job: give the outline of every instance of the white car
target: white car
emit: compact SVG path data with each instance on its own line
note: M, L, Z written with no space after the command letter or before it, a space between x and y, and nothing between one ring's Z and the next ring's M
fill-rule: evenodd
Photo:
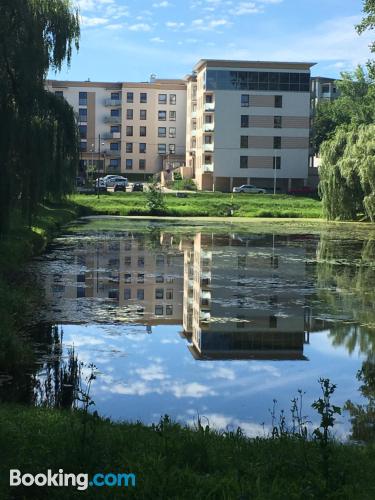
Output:
M248 193L261 194L265 194L266 192L266 190L262 188L256 187L255 185L251 185L249 184L247 185L243 185L239 187L234 187L233 189L233 193Z
M127 187L128 185L128 179L122 176L110 176L110 178L103 178L103 179L105 183L106 187L113 187L117 185L121 185Z

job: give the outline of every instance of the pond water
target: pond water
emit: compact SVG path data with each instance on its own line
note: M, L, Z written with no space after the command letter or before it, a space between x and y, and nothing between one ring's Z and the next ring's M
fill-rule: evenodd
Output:
M140 420L146 423L156 422L165 414L181 422L194 424L199 415L203 422L221 429L241 427L248 435L262 435L270 429L273 400L277 400L276 415L284 408L288 419L291 399L303 391L303 411L314 428L319 421L310 404L320 396L319 377L328 378L337 385L333 402L342 407L347 400L365 405L363 385L371 388L375 334L374 290L375 276L375 233L317 225L309 227L248 224L214 225L112 219L81 222L55 241L47 253L33 263L31 270L45 291L45 308L36 313L35 322L26 333L36 357L28 374L3 374L0 395L3 400L22 400L33 404L70 405L74 398L70 389L80 377L81 388L92 369L97 374L89 393L99 414L116 419ZM351 433L348 411L343 413L334 429L338 436L345 437ZM362 380L356 374L362 369Z

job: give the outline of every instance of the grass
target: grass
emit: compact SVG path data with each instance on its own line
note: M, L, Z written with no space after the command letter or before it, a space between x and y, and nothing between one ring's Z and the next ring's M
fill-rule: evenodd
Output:
M204 216L228 216L232 209L234 217L260 217L283 218L322 218L321 202L316 199L283 195L253 195L239 194L235 195L222 193L204 193L199 192L188 194L187 198L178 198L173 194L165 194L167 209L163 215L170 216L195 217ZM95 195L75 195L71 197L72 201L92 214L119 215L150 215L146 206L146 193L111 193L102 196L98 199Z
M19 498L99 498L176 499L252 499L267 500L318 499L363 500L375 498L375 488L373 480L375 452L374 446L345 445L331 442L328 449L329 461L324 463L319 445L315 442L288 437L276 439L264 438L250 439L243 436L241 432L218 432L202 426L190 429L164 419L159 425L149 427L139 423L117 423L88 414L86 442L82 442L84 419L84 413L4 405L0 409L0 434L1 452L0 475L0 498L11 498L8 480L10 467L36 474L47 470L93 474L98 472L131 473L136 474L136 487L122 490L118 488L89 488L85 493L72 488L51 488L19 487L12 492Z

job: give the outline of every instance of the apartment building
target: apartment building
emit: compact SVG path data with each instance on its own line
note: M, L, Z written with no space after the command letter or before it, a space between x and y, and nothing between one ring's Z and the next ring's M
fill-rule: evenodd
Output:
M323 77L311 77L311 110L314 115L317 104L322 101L331 101L338 98L341 95L336 83L338 81L335 79Z
M276 179L278 189L284 190L301 187L307 183L308 170L310 121L310 69L314 63L298 63L210 60L204 59L197 63L191 76L187 76L187 150L186 163L188 174L195 178L199 189L229 191L235 186L252 182L260 187L271 188Z
M49 90L66 99L76 111L80 136L80 160L79 173L86 176L113 173L124 174L131 180L144 179L162 170L163 166L185 157L186 145L186 83L182 80L163 80L153 79L149 82L143 83L75 82L50 80L45 83Z

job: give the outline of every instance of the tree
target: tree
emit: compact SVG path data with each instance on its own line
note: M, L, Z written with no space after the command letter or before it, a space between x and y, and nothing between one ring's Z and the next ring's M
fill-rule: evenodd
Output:
M76 122L73 110L65 101L44 90L44 82L49 69L59 70L65 60L70 65L73 47L77 48L80 34L78 12L72 8L71 0L1 0L0 7L0 168L1 173L0 192L0 235L8 229L11 210L20 208L30 224L37 204L47 198L59 199L68 192L75 174L78 157L78 142Z

